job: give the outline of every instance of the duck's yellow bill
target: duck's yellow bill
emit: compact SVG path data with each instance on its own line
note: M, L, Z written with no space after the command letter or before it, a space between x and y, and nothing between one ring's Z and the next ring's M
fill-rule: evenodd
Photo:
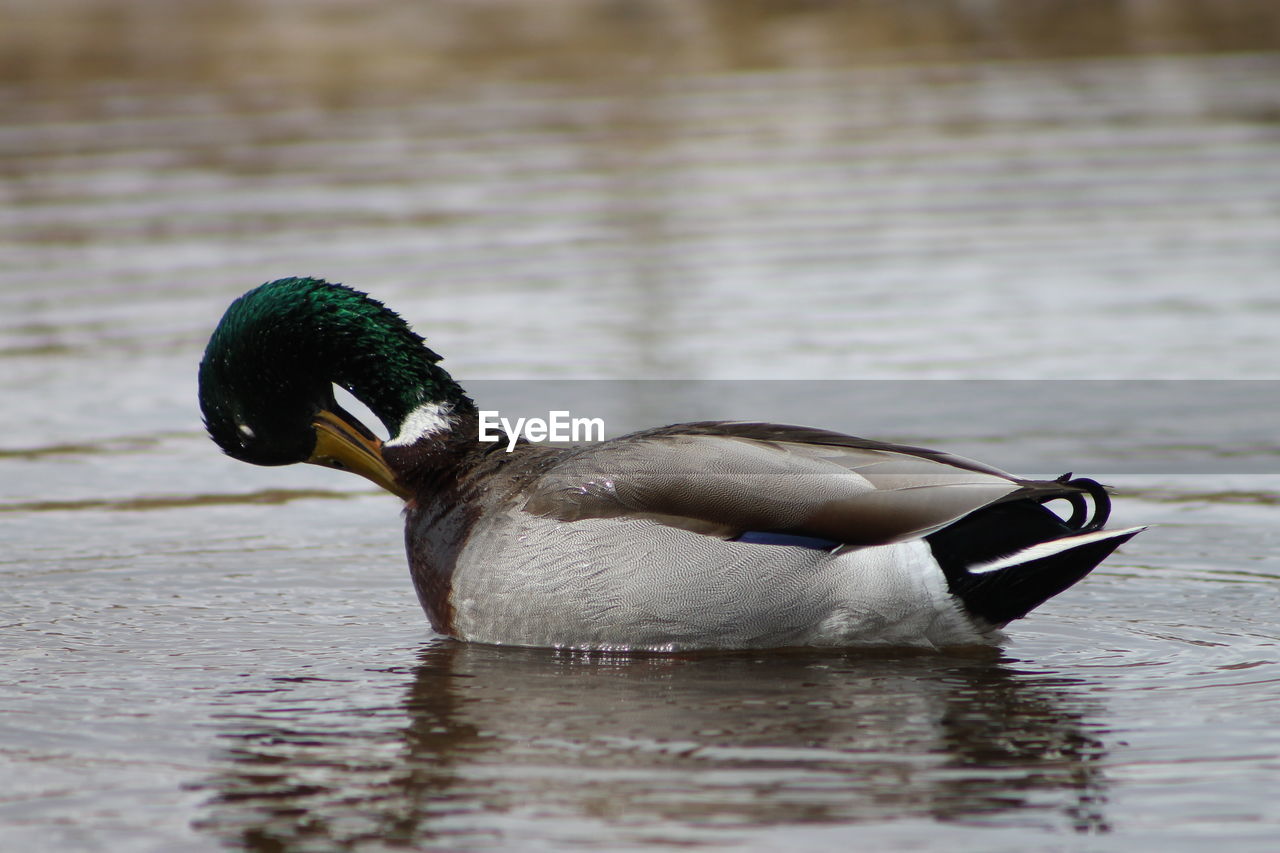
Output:
M405 500L409 499L410 493L397 482L381 453L382 442L331 411L322 410L315 417L312 423L317 439L314 451L307 461L321 466L351 471L365 477L379 486Z

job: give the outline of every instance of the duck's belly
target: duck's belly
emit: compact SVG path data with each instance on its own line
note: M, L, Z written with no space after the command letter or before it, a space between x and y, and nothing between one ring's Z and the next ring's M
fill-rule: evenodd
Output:
M472 641L533 646L623 649L765 648L804 645L959 645L984 640L947 591L944 577L923 541L854 550L837 556L810 548L729 542L647 521L599 519L562 523L515 512L491 516L475 528L455 563L450 595L455 636Z

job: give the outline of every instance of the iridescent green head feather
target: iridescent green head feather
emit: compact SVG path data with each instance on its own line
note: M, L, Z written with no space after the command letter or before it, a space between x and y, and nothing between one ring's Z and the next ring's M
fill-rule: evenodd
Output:
M316 417L323 412L333 413L370 441L376 441L370 432L334 402L333 384L346 388L380 419L393 437L413 410L427 402L448 403L460 412L475 408L462 390L438 364L440 359L400 316L360 291L312 278L289 278L266 283L237 299L227 310L208 343L199 371L200 403L208 433L228 455L254 464L277 465L313 460L317 445Z

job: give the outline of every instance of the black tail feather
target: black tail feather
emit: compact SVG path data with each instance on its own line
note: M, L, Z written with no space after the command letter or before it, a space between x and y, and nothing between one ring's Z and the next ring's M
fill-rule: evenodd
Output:
M997 628L1025 614L1079 581L1136 531L1087 542L1041 558L975 574L970 568L990 563L1033 546L1100 530L1107 520L1111 504L1103 487L1091 480L1079 479L1068 482L1084 491L1069 498L1074 512L1067 521L1032 500L1014 501L985 508L926 538L946 577L950 591L960 599L971 614ZM1091 519L1084 502L1086 493L1095 506Z
M1072 506L1072 516L1066 521L1067 526L1079 532L1090 532L1102 529L1108 520L1111 509L1111 501L1105 487L1090 478L1069 479L1069 474L1060 480L1066 485L1078 488L1084 491L1065 496ZM1093 502L1094 511L1091 518L1085 498L1086 493Z

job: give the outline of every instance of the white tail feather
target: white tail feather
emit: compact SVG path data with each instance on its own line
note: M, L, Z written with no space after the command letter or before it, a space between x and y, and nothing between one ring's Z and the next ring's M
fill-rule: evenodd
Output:
M1058 554L1091 543L1135 534L1145 529L1145 526L1113 530L1105 530L1072 536L1036 544L995 560L969 567L967 571L971 574L981 574L1031 562Z

